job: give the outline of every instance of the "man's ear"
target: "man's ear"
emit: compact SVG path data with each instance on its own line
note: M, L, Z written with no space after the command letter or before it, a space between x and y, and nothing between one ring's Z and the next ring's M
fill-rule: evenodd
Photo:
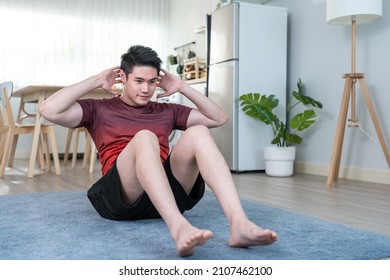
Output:
M120 79L122 83L125 83L127 80L127 78L125 73L121 68L119 72L120 76Z

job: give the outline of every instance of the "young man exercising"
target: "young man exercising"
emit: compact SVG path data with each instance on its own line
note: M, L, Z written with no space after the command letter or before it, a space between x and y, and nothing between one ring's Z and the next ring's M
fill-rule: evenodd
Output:
M209 128L223 125L227 120L226 114L212 101L175 76L160 68L161 60L155 51L147 47L137 45L129 48L128 52L122 55L121 66L105 70L80 82L62 89L52 95L44 101L39 110L45 119L66 127L73 128L85 126L91 135L97 148L102 167L102 177L88 190L88 197L98 213L104 218L118 220L130 220L163 218L175 243L177 255L186 256L193 254L197 246L203 244L212 237L213 233L207 229L197 229L181 213L194 207L204 194L206 183L215 195L227 217L230 227L229 245L233 247L245 247L271 244L277 240L277 234L269 229L262 229L248 219L243 209L228 166L209 132ZM179 104L150 102L157 86L165 91L156 97L170 96L178 91L195 104L196 108L189 108ZM112 94L118 94L113 86L118 83L123 83L123 92L121 96L102 100L79 99L92 90L100 87ZM169 154L168 137L175 128L185 131Z

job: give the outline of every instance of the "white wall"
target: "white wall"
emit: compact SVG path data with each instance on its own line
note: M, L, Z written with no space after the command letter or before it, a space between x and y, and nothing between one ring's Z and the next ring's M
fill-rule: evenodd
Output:
M315 127L306 132L303 143L298 147L297 160L297 170L314 174L327 175L330 161L344 83L342 74L351 72L350 59L351 32L350 27L342 26L336 26L326 23L326 0L273 0L265 5L288 7L289 13L288 93L295 89L297 80L301 78L306 88L306 92L323 103L324 108L319 115L319 120ZM390 20L389 15L390 1L383 1L383 18L377 22L357 27L357 72L364 72L371 95L388 147L390 146L390 111L388 107L390 103L390 90L387 85L388 73L385 68L390 62L390 56L387 51L390 46ZM390 183L390 172L382 150L380 146L366 106L360 92L360 87L357 87L357 100L356 105L359 122L366 132L375 139L376 143L359 129L346 129L341 164L340 177L344 177L370 181L386 183ZM171 51L176 46L195 40L203 43L205 38L193 33L195 27L204 24L205 14L211 12L219 1L197 0L170 0L169 47ZM197 43L196 47L201 49L201 44ZM202 49L196 51L201 54Z
M174 48L186 44L195 40L196 44L192 48L199 58L206 58L206 38L204 34L195 34L194 30L198 27L206 24L206 15L215 9L218 2L220 1L216 0L169 0L169 34L168 47L174 54Z

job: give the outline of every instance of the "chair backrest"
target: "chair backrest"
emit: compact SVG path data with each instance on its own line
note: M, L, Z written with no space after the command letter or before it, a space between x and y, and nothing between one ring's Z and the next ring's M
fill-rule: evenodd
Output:
M12 94L13 90L13 85L12 81L8 81L0 84L0 127L11 127L11 128L15 126L15 123L9 96Z

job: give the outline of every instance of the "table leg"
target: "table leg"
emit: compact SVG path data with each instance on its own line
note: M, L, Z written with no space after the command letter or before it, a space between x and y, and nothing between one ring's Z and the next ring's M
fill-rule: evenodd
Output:
M32 178L34 174L34 170L37 156L38 145L39 141L41 124L41 117L38 110L37 111L35 119L35 126L33 136L31 151L29 163L28 172L28 178ZM42 103L44 98L44 94L40 94L38 101L38 106Z

